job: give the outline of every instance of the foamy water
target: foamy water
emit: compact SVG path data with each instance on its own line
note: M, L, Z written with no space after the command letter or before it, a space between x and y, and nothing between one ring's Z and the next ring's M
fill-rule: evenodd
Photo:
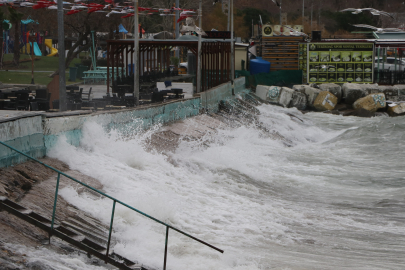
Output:
M102 127L95 123L86 123L80 148L67 144L62 138L49 154L67 163L71 168L98 179L103 185L106 193L152 216L225 250L224 255L172 231L169 232L168 269L384 269L403 269L405 248L405 205L404 158L405 126L403 117L357 118L314 113L303 115L298 110L262 105L260 120L266 128L283 136L286 140L275 140L267 133L250 126L222 130L199 141L183 142L170 157L154 152L144 151L145 141L153 131L123 139L118 132L105 133ZM113 248L116 252L147 265L162 269L163 262L165 227L120 206L116 207L113 236L119 241ZM109 224L113 201L93 197L85 193L78 194L74 188L65 188L59 192L66 200ZM188 119L189 125L193 125L193 119Z

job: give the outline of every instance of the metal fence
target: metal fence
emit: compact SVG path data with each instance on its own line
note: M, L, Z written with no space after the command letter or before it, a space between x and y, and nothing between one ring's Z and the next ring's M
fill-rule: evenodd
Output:
M388 70L378 70L380 71L375 70L374 73L374 78L375 82L381 85L390 85L401 84L405 84L405 71L401 70L400 71Z

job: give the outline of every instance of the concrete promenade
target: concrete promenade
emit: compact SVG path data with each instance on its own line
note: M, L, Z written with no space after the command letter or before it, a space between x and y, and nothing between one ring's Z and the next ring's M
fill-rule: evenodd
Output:
M0 140L33 157L38 158L44 157L47 151L55 145L60 136L64 136L68 143L79 147L82 134L83 125L88 121L93 121L103 126L107 132L111 130L117 130L125 135L147 129L157 124L165 124L195 116L207 111L213 113L218 112L220 100L232 99L249 91L245 89L245 77L234 80L234 90L230 82L223 84L204 92L191 96L192 89L186 90L188 98L172 100L160 103L156 103L118 110L98 111L81 110L77 111L55 112L0 111ZM0 167L7 167L27 160L4 146L0 146ZM105 94L103 86L85 85L86 90L94 86L94 99Z

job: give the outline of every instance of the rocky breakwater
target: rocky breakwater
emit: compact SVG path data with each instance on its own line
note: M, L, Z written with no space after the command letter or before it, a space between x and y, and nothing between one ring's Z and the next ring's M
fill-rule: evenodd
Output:
M268 86L258 85L256 89L256 95L263 100L273 104L285 107L294 107L304 112L313 111L318 111L346 116L370 117L383 115L396 116L405 115L405 85L385 86L380 86L377 84L364 84L346 83L342 85L331 83L318 85L314 84L306 85L295 85L291 88L276 86Z

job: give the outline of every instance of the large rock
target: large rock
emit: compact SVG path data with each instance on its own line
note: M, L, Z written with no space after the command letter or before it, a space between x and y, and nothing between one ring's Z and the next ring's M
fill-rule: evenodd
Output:
M362 108L354 110L350 110L343 112L343 116L349 116L366 117L373 117L377 114L374 112L373 112L366 110Z
M320 84L319 86L320 90L325 91L327 91L331 93L335 96L337 97L337 103L340 103L342 98L342 89L340 85L332 83L326 83L324 84Z
M364 109L371 112L376 112L378 109L387 107L386 106L386 101L384 93L379 93L375 94L371 94L359 99L355 102L354 101L353 108L356 109Z
M387 111L390 116L398 116L405 115L405 103L401 103L391 107L389 107Z
M257 85L256 90L256 96L257 96L263 100L266 100L267 98L267 94L271 86L259 85Z
M295 90L304 93L307 97L307 107L311 109L315 109L314 105L313 107L314 102L321 90L305 85L294 85L293 88Z
M298 109L299 110L305 110L307 106L307 96L303 93L298 91L294 91L290 105L290 107L294 107Z
M280 91L279 97L276 103L283 106L284 107L288 107L291 102L293 95L295 91L293 89L285 87L282 87Z
M397 98L394 98L398 96L398 92L396 88L395 90L393 86L379 86L380 91L378 92L381 92L385 94L386 100L392 100Z
M314 105L315 109L319 111L333 110L335 107L337 103L337 97L330 92L326 91L321 91L323 92L320 92L316 99L315 98Z
M304 92L305 87L308 87L308 85L293 85L292 89L296 91Z
M372 94L379 93L381 92L379 88L379 85L377 84L360 84L360 85L367 93L368 94Z
M405 95L405 85L401 84L402 85L395 85L394 84L393 89L397 91L398 95L397 93L398 96L403 95Z
M256 88L256 95L262 99L272 103L280 105L284 107L288 107L292 99L293 93L295 91L291 89L286 87L272 86L268 86L258 85Z
M345 98L345 104L351 105L357 100L360 98L364 97L368 94L366 90L359 84L349 83L344 83L342 87L343 98Z
M405 101L405 95L400 95L398 96L392 96L388 99L391 101L398 102Z

